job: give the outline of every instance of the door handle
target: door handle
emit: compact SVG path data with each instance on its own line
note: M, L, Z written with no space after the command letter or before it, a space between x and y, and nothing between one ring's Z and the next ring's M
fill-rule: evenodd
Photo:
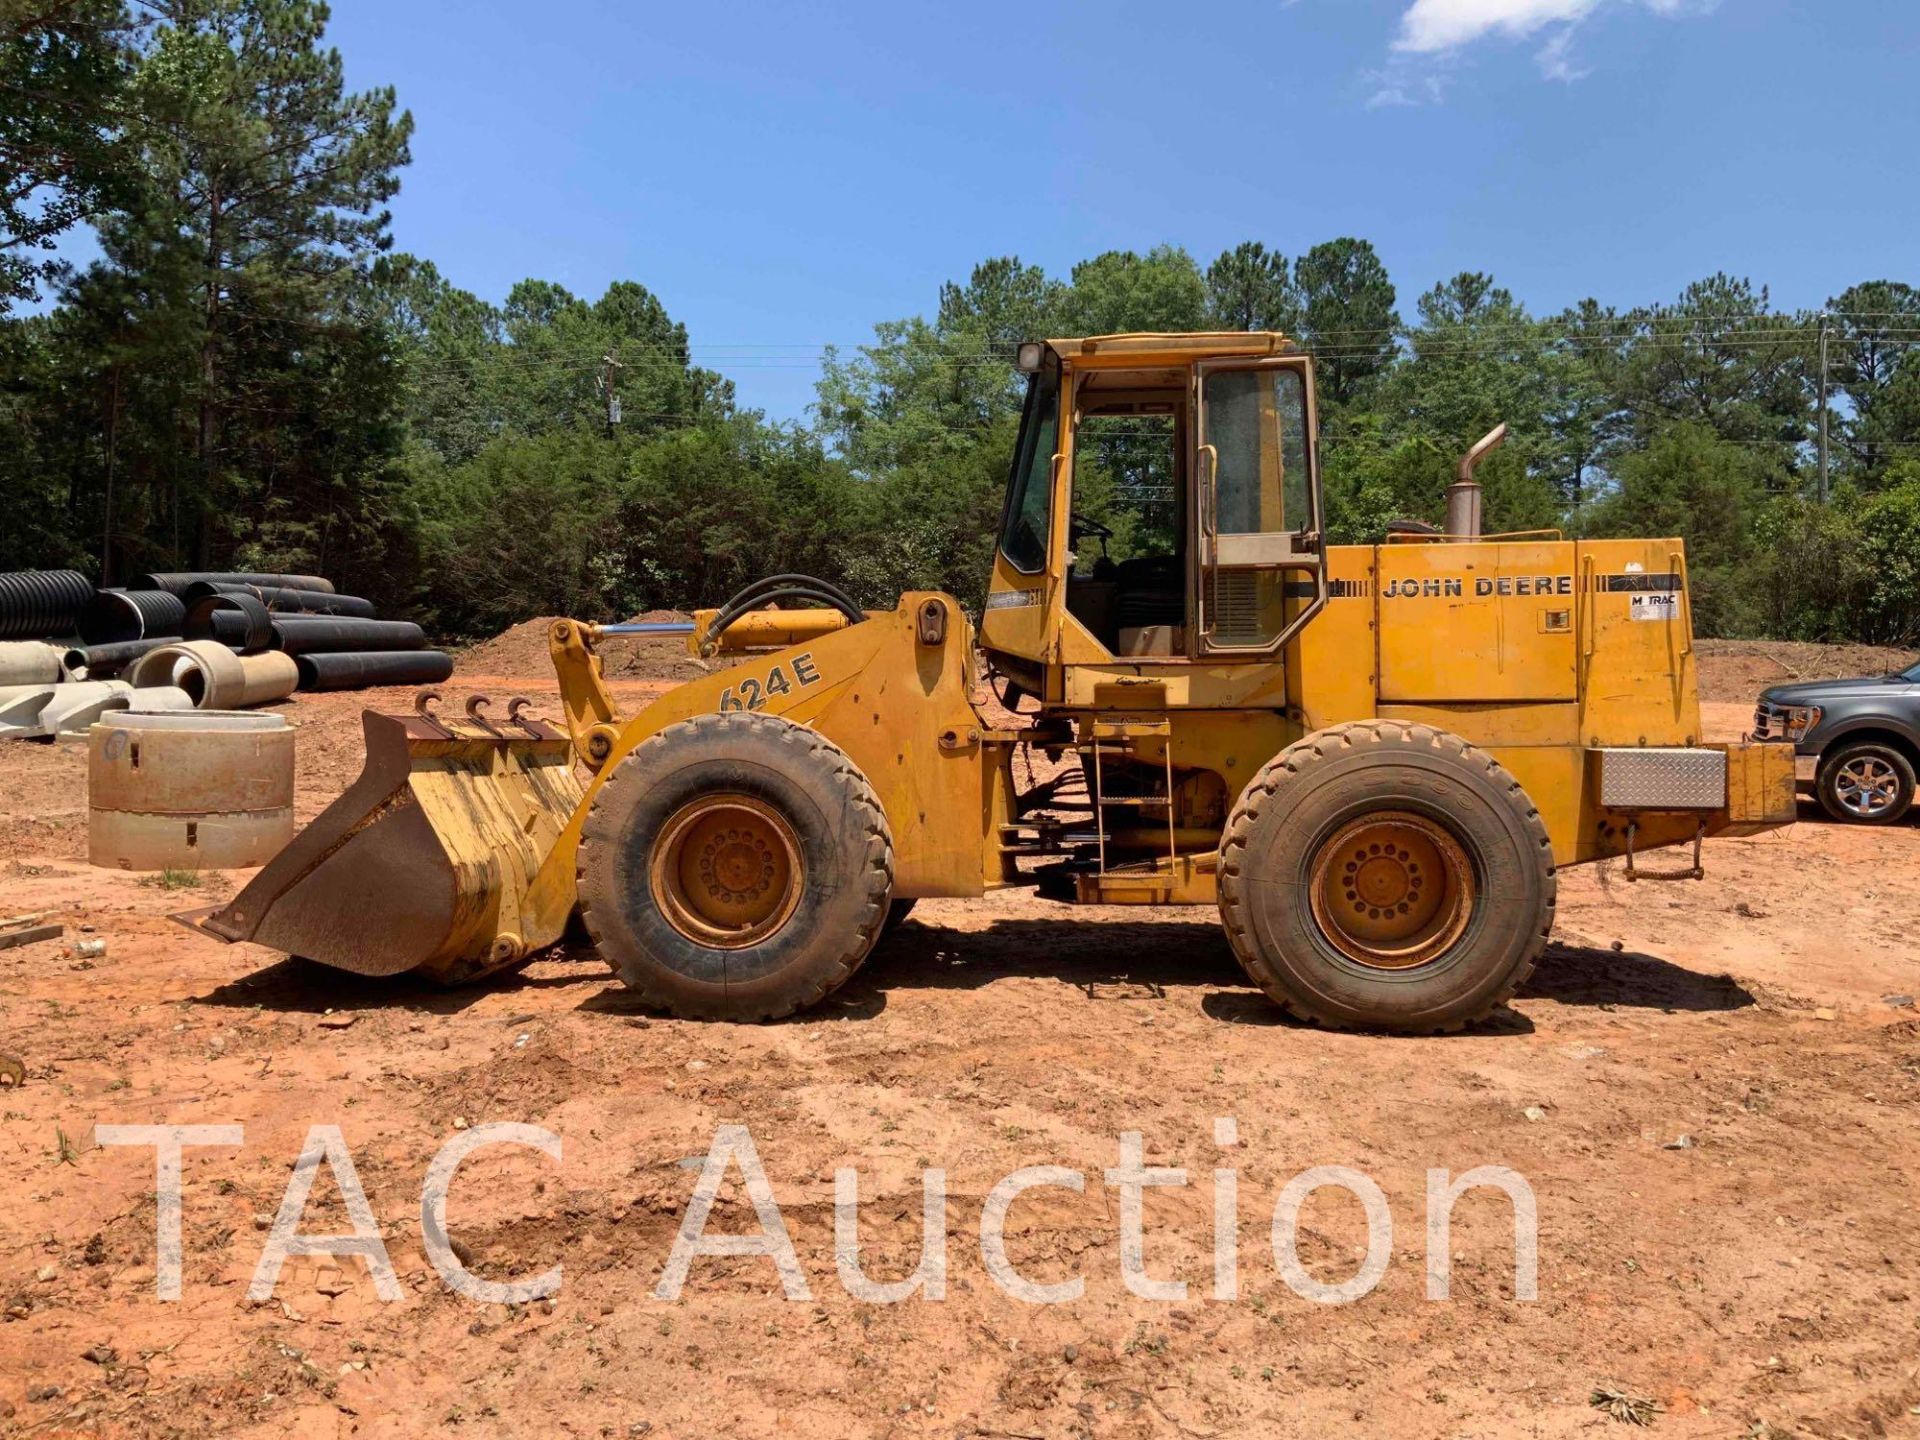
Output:
M1202 530L1205 535L1210 536L1217 533L1217 481L1218 455L1216 447L1209 443L1202 443L1197 450L1203 462L1200 489Z

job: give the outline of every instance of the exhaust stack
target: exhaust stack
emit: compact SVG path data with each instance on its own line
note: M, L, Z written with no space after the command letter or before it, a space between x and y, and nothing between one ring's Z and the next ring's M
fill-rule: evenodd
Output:
M1446 531L1450 538L1478 538L1482 532L1482 489L1475 476L1476 469L1486 456L1504 442L1509 427L1503 421L1473 445L1460 462L1457 482L1448 488L1446 498Z

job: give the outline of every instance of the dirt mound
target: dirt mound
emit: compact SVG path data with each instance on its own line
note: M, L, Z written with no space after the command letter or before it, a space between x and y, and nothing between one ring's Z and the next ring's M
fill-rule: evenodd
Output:
M499 635L466 649L456 657L460 675L547 680L553 675L547 633L555 617L539 617L519 623ZM608 637L597 645L607 679L684 681L704 673L702 667L688 655L683 635L643 637ZM687 622L691 617L679 611L657 610L630 617L632 621L650 623Z
M1881 674L1911 666L1917 657L1913 651L1857 644L1728 640L1698 641L1700 699L1710 702L1751 702L1766 688L1777 684Z

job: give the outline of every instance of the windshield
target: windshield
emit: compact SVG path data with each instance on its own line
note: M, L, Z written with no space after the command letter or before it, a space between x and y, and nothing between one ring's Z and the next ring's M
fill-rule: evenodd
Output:
M1904 671L1900 672L1900 678L1912 681L1920 682L1920 661Z
M1001 542L1002 553L1017 570L1030 575L1045 568L1050 527L1053 461L1057 448L1059 377L1058 360L1049 353L1045 366L1031 377L1010 481Z

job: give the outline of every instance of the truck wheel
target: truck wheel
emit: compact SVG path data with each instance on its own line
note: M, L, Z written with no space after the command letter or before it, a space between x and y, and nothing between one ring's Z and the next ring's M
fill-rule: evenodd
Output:
M1906 816L1915 798L1916 780L1913 764L1899 750L1878 741L1867 740L1841 744L1822 758L1816 785L1817 796L1826 812L1839 821L1860 824L1884 825L1894 823Z
M682 1017L744 1021L777 1018L815 1003L846 981L872 948L891 909L892 851L890 828L870 784L843 751L819 734L785 719L747 712L704 715L670 726L631 751L597 793L582 831L578 868L580 914L593 940L626 985L649 1003Z
M1553 922L1556 878L1549 834L1519 783L1494 760L1448 732L1391 720L1339 725L1309 736L1269 762L1245 789L1228 821L1220 856L1219 893L1223 923L1237 958L1252 980L1292 1014L1332 1027L1428 1033L1458 1029L1489 1014L1522 985L1542 952Z

